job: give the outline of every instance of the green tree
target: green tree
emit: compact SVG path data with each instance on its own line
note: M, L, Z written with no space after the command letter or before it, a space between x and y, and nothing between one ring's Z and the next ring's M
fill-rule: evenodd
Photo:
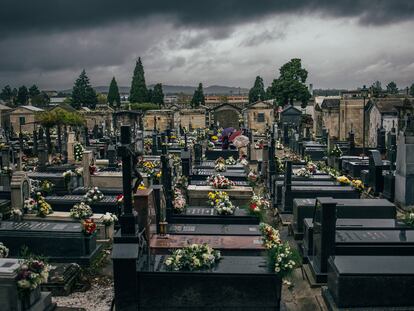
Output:
M42 91L39 94L32 97L31 98L32 105L39 107L45 106L50 102L50 98L49 97L46 93ZM30 89L29 92L30 94Z
M40 92L37 86L35 84L33 85L29 88L29 94L30 98L32 98L36 96L40 95Z
M92 87L89 80L88 76L86 74L85 70L83 70L80 75L79 78L75 81L72 92L72 106L77 109L79 109L83 106L90 107L88 108L94 109L98 101L97 95L95 91Z
M303 106L306 105L311 96L305 83L308 75L307 69L302 68L301 59L292 59L291 61L283 65L280 69L280 76L272 82L272 96L275 97L278 104L284 106L288 104L292 105L295 100L301 101Z
M394 81L390 81L392 82L388 83L386 87L388 95L389 94L398 94L398 89L396 83Z
M99 93L98 95L97 93L98 103L100 105L106 105L108 102L107 96L103 94Z
M131 85L129 100L132 103L143 103L148 101L148 92L145 81L145 75L143 66L140 58L139 57L135 67Z
M197 89L194 92L191 102L191 106L194 108L198 108L200 105L204 105L205 103L205 99L203 91L203 87L202 83L199 83L199 85Z
M413 83L410 88L409 92L411 96L414 96L414 83Z
M156 104L163 105L164 103L164 95L161 83L158 83L154 86L152 94L152 98L151 102L155 103Z
M29 93L27 87L23 85L24 86L19 87L17 95L17 103L21 105L26 105L28 103L29 97Z
M258 101L260 100L264 100L266 96L266 92L265 94L263 79L259 76L257 76L255 80L254 85L249 91L249 103L253 103Z
M13 92L10 86L8 85L6 85L2 90L0 94L0 99L6 102L11 102L13 99Z
M378 97L380 96L382 92L382 88L381 83L380 81L377 81L373 83L371 87L372 93L374 97Z
M115 79L115 77L113 77L110 84L108 95L107 99L110 106L119 108L121 104L121 100L117 83Z

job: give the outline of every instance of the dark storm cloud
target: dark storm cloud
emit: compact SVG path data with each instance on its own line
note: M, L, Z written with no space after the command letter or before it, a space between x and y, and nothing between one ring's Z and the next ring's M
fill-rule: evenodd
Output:
M18 0L2 0L0 14L0 35L5 36L18 32L23 33L38 31L70 30L103 25L116 22L132 21L156 15L171 18L180 26L212 27L227 26L254 20L274 14L310 13L319 13L334 17L357 17L362 24L369 24L378 25L408 20L414 16L414 0L340 0L335 1L325 0L255 0L212 0L208 1L186 0L154 0L150 1L134 0L117 1L113 0L40 0L36 1Z

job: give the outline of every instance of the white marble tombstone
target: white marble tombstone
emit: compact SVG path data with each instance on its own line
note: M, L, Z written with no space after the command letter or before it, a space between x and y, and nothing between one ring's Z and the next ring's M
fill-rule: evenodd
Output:
M15 173L14 171L11 181L11 207L14 209L22 209L24 205L24 201L29 198L30 194L30 186L28 177L26 173L22 171L16 171Z
M75 132L71 131L68 133L67 142L67 147L68 161L69 163L73 163L75 161L74 154L74 146L76 143L75 136Z

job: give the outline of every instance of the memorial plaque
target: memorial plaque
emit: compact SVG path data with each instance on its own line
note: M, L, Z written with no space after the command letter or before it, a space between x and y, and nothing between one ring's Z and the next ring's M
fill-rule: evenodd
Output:
M172 249L182 248L192 244L207 244L213 248L221 251L225 255L233 255L259 254L265 249L262 245L261 236L233 236L191 235L170 235L166 236L153 235L150 241L150 247L152 252L158 254L169 254Z
M243 225L233 224L229 225L221 224L195 224L191 225L187 224L169 224L168 229L169 234L187 234L189 233L193 235L195 234L200 235L233 235L237 236L239 235L246 236L244 235L253 236L259 236L260 234L258 225Z

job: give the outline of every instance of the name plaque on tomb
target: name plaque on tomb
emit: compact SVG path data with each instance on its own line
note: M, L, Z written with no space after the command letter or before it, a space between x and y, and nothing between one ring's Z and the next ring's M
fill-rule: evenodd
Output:
M169 234L186 234L209 235L245 235L256 236L260 235L259 229L258 225L243 225L231 224L233 225L219 224L169 224L168 229Z
M396 244L394 243L402 244L414 244L414 230L396 230L363 230L341 231L336 231L336 243L339 244L355 243L358 244L374 244L378 243L385 244Z

